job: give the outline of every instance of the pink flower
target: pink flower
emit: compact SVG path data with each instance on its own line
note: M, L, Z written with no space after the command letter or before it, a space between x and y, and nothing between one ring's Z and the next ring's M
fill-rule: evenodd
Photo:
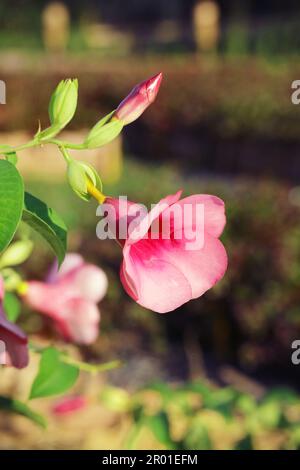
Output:
M85 397L81 396L67 396L56 402L52 409L53 414L60 416L62 416L68 414L72 414L72 413L81 409L85 407L87 404Z
M108 281L106 275L101 269L91 264L85 263L81 256L77 254L68 254L58 272L56 263L52 268L46 282L29 281L27 289L24 295L25 300L29 306L46 315L52 319L58 332L67 340L75 342L79 344L89 344L95 341L99 332L100 312L96 304L106 295Z
M115 208L108 217L108 223L112 228L112 232L120 227L129 212L127 223L129 228L125 241L118 239L123 248L123 261L120 272L121 281L127 293L139 304L158 313L164 313L174 310L191 299L198 298L219 281L223 276L227 268L227 255L224 247L218 239L224 228L226 221L223 201L217 197L209 195L194 195L180 200L181 191L163 199L145 216L134 218L132 209L138 205L133 206L131 202L121 201L120 206L118 200L108 197L105 202L108 208ZM170 227L169 236L165 237L163 230L164 222L169 222ZM181 217L186 208L193 209L190 218ZM195 211L198 207L203 208L203 216L201 220L196 216ZM203 231L203 239L192 248L192 242L196 240ZM113 220L111 215L115 212L117 220ZM134 221L134 227L129 227Z
M161 84L162 78L162 73L159 73L151 78L142 82L134 87L130 94L124 99L118 107L114 115L114 118L123 121L124 125L130 124L138 118L147 108L150 105L155 101L157 95Z
M4 297L4 287L2 278L0 276L0 339L4 344L5 350L3 354L0 353L1 364L9 365L13 366L17 368L23 368L27 366L29 361L27 339L26 335L22 331L18 326L11 322L7 320L2 306L2 302Z

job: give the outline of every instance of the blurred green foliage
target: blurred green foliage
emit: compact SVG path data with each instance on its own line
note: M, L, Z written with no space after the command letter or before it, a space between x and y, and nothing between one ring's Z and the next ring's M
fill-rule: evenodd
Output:
M124 445L125 449L139 449L144 443L144 437L145 431L149 430L155 438L158 448L163 448L181 450L241 450L300 449L300 396L289 389L278 388L266 393L261 398L256 399L249 394L240 392L231 387L217 388L205 382L197 381L174 386L158 382L130 395L120 389L109 387L101 393L100 398L103 404L111 410L115 411L121 416L130 416L132 423L131 429Z

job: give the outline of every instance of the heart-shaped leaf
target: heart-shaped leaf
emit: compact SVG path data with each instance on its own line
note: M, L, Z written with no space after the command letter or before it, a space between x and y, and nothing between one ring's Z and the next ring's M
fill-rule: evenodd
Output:
M67 364L61 360L59 352L53 348L47 348L42 353L39 367L39 371L32 385L30 395L30 399L49 396L64 393L74 385L78 377L79 369L73 365Z
M13 237L20 221L22 213L24 197L24 192L23 181L16 167L11 163L4 160L0 160L0 252L4 250L8 245Z
M23 215L23 220L42 236L47 241L54 251L58 259L60 265L63 261L66 253L67 241L67 229L63 221L57 213L43 202L34 196L26 192L25 195Z

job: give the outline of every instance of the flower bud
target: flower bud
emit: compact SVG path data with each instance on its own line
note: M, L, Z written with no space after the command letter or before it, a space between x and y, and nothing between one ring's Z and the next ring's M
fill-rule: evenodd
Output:
M113 411L119 412L123 412L127 411L130 407L130 396L127 391L120 388L108 386L101 392L100 398L101 396L101 402L103 402L107 408Z
M88 201L91 197L88 191L88 183L90 182L98 189L102 192L102 185L101 180L98 174L94 168L90 165L84 162L72 160L68 164L67 175L68 181L70 185L76 194L83 200Z
M109 122L105 122L105 118L103 118L92 128L84 142L85 146L90 149L100 147L110 142L118 136L122 130L124 125L123 121L116 120Z
M52 125L62 128L66 126L70 122L74 115L77 107L78 93L78 79L68 79L60 82L53 94L50 101L49 107L49 111L50 121Z
M151 78L135 86L129 95L121 102L116 111L112 119L116 119L122 121L124 125L130 124L134 121L146 110L148 106L154 102L159 90L161 84L162 78L162 73L159 73Z
M23 240L17 241L11 244L1 256L0 259L0 268L15 266L21 264L26 261L29 257L31 253L33 248L33 244L31 240Z

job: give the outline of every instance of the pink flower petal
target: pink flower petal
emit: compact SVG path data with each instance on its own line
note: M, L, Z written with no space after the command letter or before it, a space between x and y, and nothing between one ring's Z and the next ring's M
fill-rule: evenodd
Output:
M7 320L1 304L4 296L4 285L3 280L0 276L0 340L4 342L5 348L5 364L13 366L17 368L22 368L27 366L29 361L27 338L25 334L18 326L11 322Z
M54 320L54 325L61 335L66 339L81 344L89 344L97 338L99 331L100 314L96 305L104 296L107 290L108 280L103 270L91 264L85 263L80 255L73 254L67 256L65 261L59 274L54 276L54 281L50 283L46 283L35 281L31 281L27 282L28 288L24 295L24 300L34 309ZM53 274L51 278L53 281Z
M56 402L52 409L53 414L60 416L67 415L65 414L70 414L83 408L87 405L87 402L84 396L69 396L65 397L60 400Z
M162 72L150 78L135 86L128 96L121 102L116 111L114 115L115 118L122 120L125 125L126 125L136 120L155 99L158 93L162 79Z
M54 262L45 281L48 283L52 283L56 282L62 278L71 271L83 265L84 263L82 256L76 253L68 253L65 258L59 270L58 267L58 263L56 259Z
M4 342L6 350L6 365L15 367L20 369L25 367L28 365L29 359L27 339L20 329L19 331L20 335L17 335L10 330L6 328L2 325L0 325L0 340Z
M172 195L167 196L159 201L151 211L144 217L139 225L133 230L132 230L126 243L128 245L134 244L144 237L147 233L151 225L160 215L162 213L179 200L182 192L181 190L176 193Z
M192 298L196 298L201 296L209 289L215 285L224 275L226 271L228 262L226 252L222 243L217 239L208 234L205 234L204 241L204 245L202 249L192 250L186 249L187 244L187 240L162 241L160 244L160 256L164 259L170 262L180 270L189 282L192 290Z
M99 333L100 312L95 304L87 300L80 298L71 298L62 303L61 302L60 311L58 312L56 323L57 328L65 338L78 344L83 344L87 345L92 343L96 340Z
M165 260L160 257L156 257L147 241L141 240L138 249L135 244L124 249L124 260L122 280L125 289L130 296L134 291L135 299L139 304L156 312L161 313L165 313L175 309L192 298L192 291L188 281L182 272L171 263ZM133 276L127 273L127 269L135 274ZM134 284L129 283L127 275L128 275Z
M108 224L110 233L119 241L122 246L124 245L125 241L128 237L128 227L131 226L138 220L142 217L146 217L147 213L146 209L142 205L127 200L121 197L118 199L107 197L103 206L107 209L105 214L105 218Z
M204 228L206 233L208 233L217 238L222 234L226 223L225 208L224 202L219 198L215 196L204 194L193 195L176 202L176 206L180 208L178 212L174 211L174 206L171 206L162 213L162 220L168 221L170 219L171 222L175 227L184 224L184 230L190 228L195 231L197 221L195 215L196 215L195 210L197 204L203 206L204 212ZM186 207L187 209L186 214L191 213L192 217L191 221L188 221L183 215ZM173 220L177 218L181 220ZM191 211L187 212L189 208Z
M66 289L71 289L77 297L80 296L97 304L105 295L107 291L108 286L108 282L107 277L103 270L91 264L84 264L77 268L76 268L70 272L64 277L63 282Z

